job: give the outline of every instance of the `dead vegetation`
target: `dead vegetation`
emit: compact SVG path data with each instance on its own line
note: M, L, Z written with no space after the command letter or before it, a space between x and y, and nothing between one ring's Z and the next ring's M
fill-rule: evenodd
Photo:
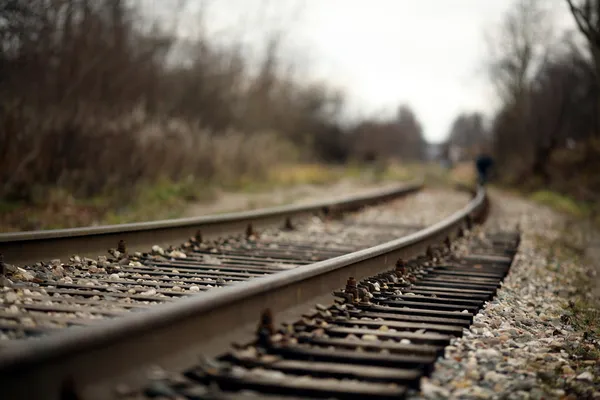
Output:
M178 198L193 199L206 197L201 189L263 180L275 166L304 162L342 163L354 159L372 161L379 158L396 157L418 158L424 145L421 129L409 108L402 107L399 120L349 126L340 124L339 117L344 104L343 93L320 82L311 82L298 78L280 56L284 40L274 31L262 56L250 58L241 41L227 44L215 40L202 29L182 39L176 32L177 20L186 10L186 2L181 0L155 20L149 17L142 0L9 0L0 3L0 209L11 225L28 229L55 226L44 222L49 215L61 214L68 221L60 226L92 222L97 216L133 207L140 202ZM368 158L357 152L354 143L359 136L376 130L381 133L381 144L392 138L402 151L384 153L377 149ZM87 218L70 220L69 203ZM196 26L202 26L203 20L199 14Z
M540 190L557 192L572 198L586 207L596 208L600 201L600 177L597 173L600 167L599 125L600 73L598 66L600 50L600 2L593 0L565 1L561 4L537 0L518 0L507 13L492 35L489 45L490 53L487 65L490 81L496 89L499 107L490 120L482 124L468 124L468 115L462 115L457 118L449 143L457 145L471 158L487 146L496 160L495 171L498 183L532 193ZM579 30L559 32L554 25L554 18L570 9L576 19Z

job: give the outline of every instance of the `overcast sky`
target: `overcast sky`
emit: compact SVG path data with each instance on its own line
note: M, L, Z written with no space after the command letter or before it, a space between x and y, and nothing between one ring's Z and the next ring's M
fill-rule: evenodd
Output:
M500 21L503 14L511 4L512 0L270 0L209 0L206 15L207 30L216 34L242 34L249 45L260 43L264 38L264 33L277 29L285 30L286 57L296 63L304 73L321 78L342 89L348 94L350 112L354 115L392 115L400 103L409 104L416 113L424 128L427 140L436 142L444 139L454 118L459 112L479 110L490 113L494 106L494 98L485 74L484 63L486 52L484 33ZM572 21L562 0L545 0L553 3L563 24L570 25Z

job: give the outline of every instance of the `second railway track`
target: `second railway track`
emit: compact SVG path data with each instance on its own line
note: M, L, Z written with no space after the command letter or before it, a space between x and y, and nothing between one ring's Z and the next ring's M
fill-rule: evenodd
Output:
M198 293L230 286L253 279L346 254L400 237L419 229L419 227L386 222L379 217L363 213L345 214L344 218L329 221L324 209L330 214L335 211L350 210L408 194L418 189L420 185L405 185L336 201L322 202L301 207L289 207L214 218L213 217L182 220L177 225L171 222L144 224L151 231L168 227L170 231L196 229L196 234L183 243L163 248L155 243L142 252L128 250L126 242L120 238L108 255L91 258L75 255L69 261L57 259L41 261L21 267L7 264L3 265L4 279L12 280L11 284L0 290L0 300L4 306L0 311L0 340L23 339L47 334L72 326L90 326L108 318L121 316L125 313L143 311L154 305L172 301ZM103 243L107 234L115 240L131 232L149 235L136 224L123 227L119 230L101 227L84 230L72 230L5 235L3 244L6 248L12 242L14 247L7 253L11 259L26 259L51 242L62 241L62 246L55 250L54 255L80 253L76 247L81 240L89 240L88 248ZM279 224L256 232L254 227L274 215L279 216ZM244 235L229 231L218 224L246 223ZM208 226L222 231L222 236L213 239L201 237ZM310 211L321 213L320 217L307 218L302 215ZM16 255L14 248L22 247L24 254Z
M481 189L465 207L429 227L397 223L392 214L381 213L378 220L366 211L328 222L286 219L285 229L255 229L255 225L246 225L246 234L222 239L206 239L198 235L177 248L154 247L152 252L113 251L112 258L94 263L84 258L74 258L71 262L88 269L76 283L60 277L49 284L41 277L31 279L37 294L29 287L20 287L19 296L26 295L27 301L4 298L0 326L8 339L20 339L59 330L57 334L31 341L14 340L0 352L0 383L10 398L71 399L93 399L114 398L114 387L121 381L138 387L147 381L146 365L155 364L181 371L197 364L197 354L216 356L222 353L232 341L245 341L255 329L257 315L269 308L277 320L295 321L302 316L314 321L314 315L306 317L306 308L324 300L352 275L362 287L373 287L384 271L401 259L407 260L439 244L448 244L475 221L485 217L487 202L486 192ZM419 269L423 282L409 294L398 293L390 274L376 285L389 283L376 301L404 303L404 307L418 309L413 326L394 317L391 324L400 330L416 329L419 314L428 314L425 329L436 329L436 323L457 323L465 317L445 318L433 315L448 303L463 307L471 315L483 302L474 291L495 288L508 267L507 258L493 256L485 262L500 261L501 267L484 268L475 278L467 276L474 271L458 267L444 272ZM337 309L325 308L319 310L333 327ZM236 383L220 375L212 377L228 387ZM85 283L95 273L102 272L102 280ZM353 396L324 390L317 397L332 395ZM83 329L61 329L70 325L94 325ZM338 329L354 329L352 323L346 326L338 319ZM12 274L33 273L29 270L12 268ZM215 288L206 296L186 296ZM322 338L333 341L327 346L335 346L336 335ZM46 273L53 270L51 263L42 265ZM376 314L382 310L373 309L366 312ZM106 321L105 317L126 316ZM371 329L365 322L359 329Z

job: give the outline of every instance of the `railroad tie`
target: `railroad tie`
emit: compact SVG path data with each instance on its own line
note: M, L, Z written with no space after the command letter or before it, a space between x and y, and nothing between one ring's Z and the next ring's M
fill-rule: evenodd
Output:
M419 390L421 378L431 375L438 357L444 357L444 348L468 329L475 315L495 294L509 270L519 243L519 235L510 231L486 235L491 241L486 245L469 238L470 254L457 257L441 250L429 251L428 258L420 257L407 263L400 261L395 269L358 281L351 277L344 288L334 292L335 300L330 306L318 304L294 323L284 325L273 331L274 322L268 311L261 319L256 338L225 353L209 364L198 365L185 371L175 383L169 382L153 382L144 390L147 398L160 394L161 384L183 398L248 399L260 398L303 399L309 398L372 399L402 399L411 391Z

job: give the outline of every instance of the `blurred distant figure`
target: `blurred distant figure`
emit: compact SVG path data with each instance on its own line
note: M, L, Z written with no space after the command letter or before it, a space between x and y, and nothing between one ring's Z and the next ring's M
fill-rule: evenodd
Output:
M484 186L487 182L489 178L489 174L490 170L494 163L493 159L489 155L485 154L480 154L476 159L476 167L478 175L478 181L479 185Z

